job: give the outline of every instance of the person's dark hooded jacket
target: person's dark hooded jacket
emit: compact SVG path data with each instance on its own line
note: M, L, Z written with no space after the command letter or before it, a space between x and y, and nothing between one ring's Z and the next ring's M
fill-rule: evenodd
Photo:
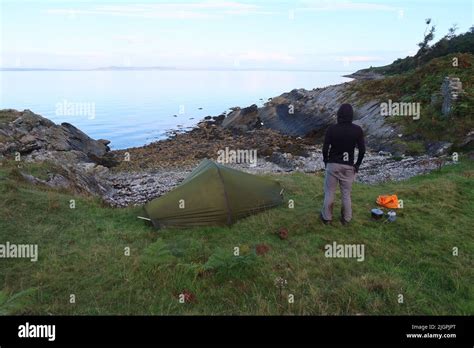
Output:
M365 153L365 147L364 136L362 128L352 123L353 117L353 107L349 104L342 104L337 113L337 124L329 127L326 132L323 148L323 159L325 164L330 163L336 163L352 165L358 170ZM356 145L359 151L357 161L354 165L354 152Z

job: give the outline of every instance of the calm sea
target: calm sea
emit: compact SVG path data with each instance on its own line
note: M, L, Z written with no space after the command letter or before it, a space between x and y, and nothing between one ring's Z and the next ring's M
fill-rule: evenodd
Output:
M312 89L350 80L341 76L348 72L240 71L180 71L176 70L164 71L0 71L1 88L0 95L0 108L29 109L58 123L69 122L94 138L104 138L112 141L111 148L118 149L143 145L166 137L169 130L186 130L208 115L216 116L235 106L245 107L253 104L262 105L267 99L296 88Z

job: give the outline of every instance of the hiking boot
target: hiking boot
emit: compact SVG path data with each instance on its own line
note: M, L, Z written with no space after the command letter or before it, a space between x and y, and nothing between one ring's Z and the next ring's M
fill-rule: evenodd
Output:
M346 226L350 224L351 223L347 221L343 218L341 218L340 221L343 226Z
M328 225L329 225L331 221L329 220L325 220L322 215L321 213L319 214L320 220L321 220L323 224Z

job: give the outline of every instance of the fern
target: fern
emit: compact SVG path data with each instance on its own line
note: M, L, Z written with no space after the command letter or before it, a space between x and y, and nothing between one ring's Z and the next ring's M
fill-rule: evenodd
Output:
M31 302L31 298L37 290L36 288L30 288L19 292L11 296L8 296L6 291L0 291L0 315L9 315L17 313L23 309Z
M234 277L241 277L247 275L256 269L260 261L254 251L248 254L236 256L227 250L222 249L218 249L214 254L210 256L204 267L205 270L211 270L217 274L224 275L231 275Z
M168 266L176 261L175 257L169 249L166 243L162 239L158 239L158 240L151 244L145 249L143 254L141 258L142 263L149 267L156 267L160 268L164 266Z

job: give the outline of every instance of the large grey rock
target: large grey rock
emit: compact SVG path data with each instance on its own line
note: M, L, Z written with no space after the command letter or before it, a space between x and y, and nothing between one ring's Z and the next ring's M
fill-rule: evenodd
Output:
M47 119L28 110L21 111L11 110L2 110L2 115L12 116L15 120L8 122L0 123L0 153L5 154L17 152L23 155L30 154L34 152L44 152L46 156L49 154L54 154L58 152L71 152L78 156L77 160L83 160L85 156L92 161L96 161L104 156L111 149L106 145L110 142L106 140L94 140L72 125L68 123L62 123L60 126Z
M441 92L443 99L442 107L442 111L443 115L448 115L451 111L455 102L463 91L462 87L462 83L459 78L455 77L448 77L450 76L444 78L441 88Z
M295 90L285 93L278 97L274 98L259 110L259 115L265 127L277 130L284 134L295 136L304 136L315 130L327 127L330 123L335 122L335 113L332 113L332 109L337 107L332 105L337 98L342 89L342 85L338 85L314 91L308 91L303 89Z
M26 173L22 173L23 178L31 184L48 186L53 188L66 189L79 193L105 196L113 189L105 179L109 169L100 164L113 164L113 159L109 152L109 141L101 139L95 140L91 138L71 124L65 123L58 125L47 119L28 110L21 111L11 110L1 110L0 129L0 157L6 157L16 152L20 152L22 161L29 162L52 162L51 171L46 179L41 179Z
M228 128L235 128L242 129L241 124L245 124L245 130L252 129L251 125L258 119L263 123L263 127L273 129L285 134L296 136L308 136L314 134L321 135L329 125L336 123L336 114L339 107L342 103L352 103L354 110L354 122L363 128L366 135L366 141L373 150L396 151L394 141L400 132L399 126L387 122L386 118L380 114L380 101L374 100L361 103L355 94L350 93L351 82L311 90L297 89L274 98L249 116L244 114L239 110L234 111L224 120L223 127Z
M474 141L474 130L472 130L464 137L459 145L462 149L463 148L469 149L473 147Z
M106 172L102 166L91 164L91 167L87 168L79 164L78 166L68 165L58 165L48 173L48 176L45 180L20 171L21 174L24 180L34 185L41 185L58 189L67 189L75 193L102 196L107 195L112 189L110 185L105 178Z
M432 156L442 156L448 154L448 153L451 148L453 144L450 142L442 141L439 141L428 144L427 149L428 154Z
M226 128L236 129L245 132L257 128L261 128L261 122L259 118L257 105L254 104L250 106L242 109L238 108L234 108L234 109L227 117L223 119L222 124L223 127Z
M296 166L292 157L289 156L289 154L284 154L277 152L273 152L271 156L267 159L271 162L276 164L282 168L286 170L290 171L294 170Z

